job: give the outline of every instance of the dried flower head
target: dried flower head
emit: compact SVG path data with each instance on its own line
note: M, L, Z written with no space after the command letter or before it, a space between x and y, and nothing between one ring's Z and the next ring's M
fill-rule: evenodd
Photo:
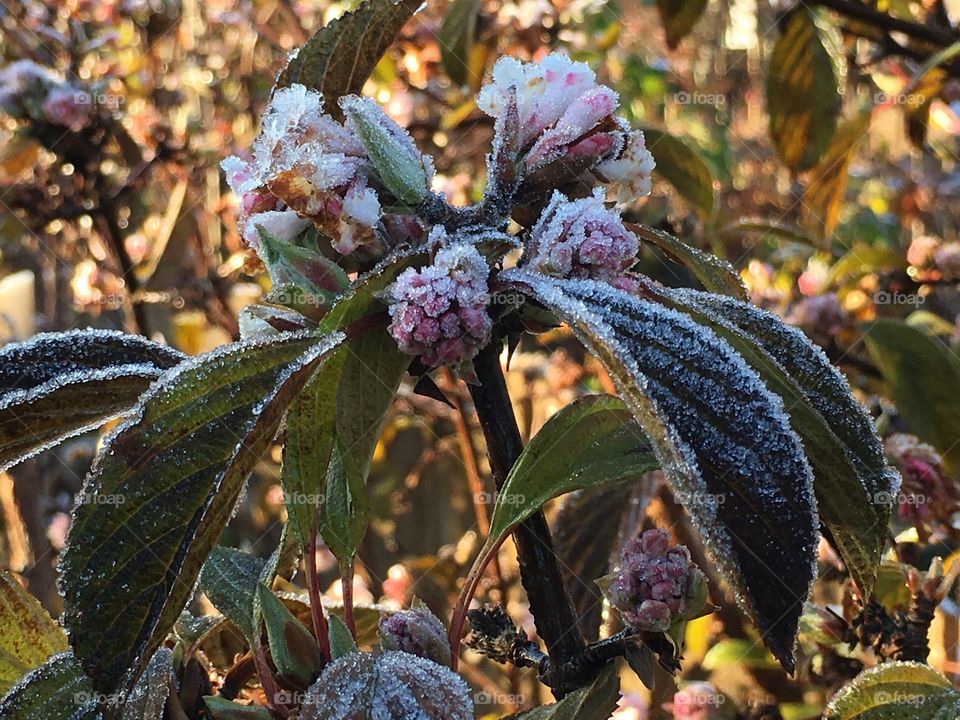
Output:
M529 266L547 275L593 279L604 281L627 290L633 289L633 280L627 273L634 263L639 249L639 239L625 227L618 213L605 208L602 190L597 189L592 196L573 201L556 191L531 232L527 253Z
M456 364L471 359L490 339L492 321L486 310L489 268L488 264L473 245L460 243L443 248L437 253L433 264L420 270L410 268L401 273L388 290L391 301L389 310L392 320L389 329L402 351L413 355L419 355L426 365ZM444 233L436 229L430 239L436 239Z

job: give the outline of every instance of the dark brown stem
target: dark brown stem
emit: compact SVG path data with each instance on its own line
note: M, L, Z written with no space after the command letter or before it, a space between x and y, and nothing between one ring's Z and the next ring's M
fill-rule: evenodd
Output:
M940 28L901 19L874 9L865 4L848 0L808 0L807 5L825 7L849 18L863 22L889 32L900 32L913 38L944 47L949 46L960 39L960 34L945 28Z
M542 511L538 511L514 531L514 540L517 547L522 584L527 593L530 609L535 621L538 633L545 643L552 665L558 668L577 661L585 650L572 601L564 583L545 516ZM498 490L502 487L510 470L523 450L522 441L508 393L500 361L501 341L493 341L475 358L474 365L480 384L469 387L487 445L491 468Z

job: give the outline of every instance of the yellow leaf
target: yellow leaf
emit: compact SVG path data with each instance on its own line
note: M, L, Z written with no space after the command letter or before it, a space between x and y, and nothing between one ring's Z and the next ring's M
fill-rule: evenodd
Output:
M0 639L0 696L6 693L19 678L43 664L50 656L65 651L68 647L66 635L37 600L22 587L9 572L0 570L0 625L3 629Z

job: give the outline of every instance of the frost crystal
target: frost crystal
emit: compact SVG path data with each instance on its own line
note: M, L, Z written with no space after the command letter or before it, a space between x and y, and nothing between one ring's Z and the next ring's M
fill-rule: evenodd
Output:
M280 240L291 241L311 224L309 220L299 217L296 212L289 210L269 210L252 215L244 221L242 232L243 239L250 247L257 249L259 242L258 227Z
M474 246L461 243L441 249L437 254L433 264L421 270L407 268L387 290L392 302L389 309L392 320L389 330L403 352L420 356L427 365L455 364L471 359L490 339L492 321L486 310L489 266Z
M561 192L555 192L531 232L529 248L529 266L544 274L560 277L588 278L608 282L625 290L634 290L635 280L626 273L635 261L640 246L637 237L626 229L618 214L604 207L603 192L597 188L592 196L570 202Z
M477 100L478 107L497 120L495 148L510 145L525 154L524 167L529 174L556 161L569 160L572 168L580 167L573 174L592 169L605 181L611 183L612 197L627 203L650 192L650 176L655 164L652 156L645 146L643 132L631 130L625 122L613 116L619 104L619 97L613 90L596 82L596 76L588 66L558 53L551 53L537 63L524 63L511 58L500 58L493 69L492 82L481 90ZM516 122L507 122L510 113L516 114Z
M683 546L670 547L668 534L664 530L652 529L631 540L624 549L618 570L606 578L610 581L605 593L611 605L619 611L625 623L637 630L647 632L662 632L668 630L675 621L688 618L691 612L699 612L703 599L704 577L698 568L691 562L688 550Z
M256 224L285 223L281 230L313 222L326 234L333 238L335 247L344 255L373 237L373 229L381 220L380 201L375 191L368 186L368 178L375 172L370 159L354 129L343 125L324 112L322 95L301 85L296 84L277 90L262 119L262 130L253 146L251 162L232 155L221 163L229 186L238 195L241 213L240 223L244 238L256 247ZM272 211L294 213L306 222L296 224L290 215L260 217Z
M468 687L461 677L449 669L431 661L405 652L389 651L378 656L367 653L353 652L330 663L307 693L302 704L299 720L352 720L359 717L374 720L470 720L473 716L473 705L468 694Z
M650 193L651 185L651 176L656 164L652 155L645 145L645 139L642 131L630 131L627 137L624 149L618 156L601 162L597 168L600 174L611 183L612 198L625 204Z

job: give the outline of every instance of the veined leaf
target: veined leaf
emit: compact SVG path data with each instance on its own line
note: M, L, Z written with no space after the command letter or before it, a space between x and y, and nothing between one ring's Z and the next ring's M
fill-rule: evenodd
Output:
M204 698L204 703L213 720L272 720L272 715L265 707L253 705L242 705L218 696L208 696Z
M556 279L513 269L500 275L559 315L606 368L649 439L667 479L688 499L686 506L719 569L741 605L758 626L765 643L786 668L792 669L799 618L815 574L818 523L811 472L800 440L792 430L781 400L768 391L759 377L728 344L711 331L678 312L593 281Z
M681 196L689 202L704 220L710 216L714 203L713 176L710 169L697 153L685 142L665 131L643 126L643 130L646 146L656 161L655 173L659 174L673 186Z
M747 299L747 291L740 277L728 262L688 244L669 234L646 226L627 223L627 228L642 239L652 243L667 255L688 268L706 290L742 299Z
M458 85L467 85L471 71L470 62L470 54L476 39L476 28L481 5L480 0L453 0L443 17L437 40L440 47L442 65L448 76Z
M6 693L16 680L42 664L52 655L66 651L68 647L66 636L63 631L34 597L19 584L8 572L0 570L0 627L4 628L0 639L0 696Z
M707 6L707 0L657 0L657 6L664 28L667 44L670 49L675 49L681 40L689 34Z
M147 665L146 669L125 699L122 720L162 720L171 684L174 679L172 663L173 653L168 647L160 647Z
M670 290L649 286L647 291L716 331L741 354L763 379L770 391L783 398L793 429L800 435L814 472L814 484L821 520L827 525L853 578L866 597L871 593L885 540L891 509L890 501L900 482L896 471L888 465L869 416L855 399L845 378L801 331L786 324L772 314L733 299L691 290Z
M98 708L97 699L89 677L85 675L72 653L68 651L51 657L42 665L20 679L0 701L0 717L7 720L104 720Z
M293 614L273 592L264 585L258 584L255 592L263 623L267 633L271 657L280 678L299 687L305 687L318 675L323 666L323 654L314 636Z
M212 552L204 564L200 575L199 588L216 608L244 635L251 646L260 627L255 622L254 607L255 597L262 573L266 564L263 560L245 552L233 548L218 546Z
M960 694L944 676L924 664L912 662L887 662L864 671L836 693L824 711L823 720L951 720L960 714Z
M518 720L607 720L615 711L620 698L619 679L612 667L606 667L591 684L567 695L564 699L556 703L539 707L529 711L509 716Z
M139 337L111 331L88 330L41 334L23 343L9 345L0 350L0 471L67 438L95 428L132 407L142 392L165 370L181 362L185 357L176 350Z
M360 92L373 69L390 46L401 29L421 5L419 0L365 0L359 7L328 23L304 44L278 77L276 87L285 87L298 83L323 93L327 111L338 117L343 116L337 104L338 97Z
M638 477L644 472L659 467L643 431L621 399L607 395L592 395L581 398L566 406L549 419L524 449L497 495L491 518L490 541L497 543L512 529L536 512L550 499L571 491Z
M880 320L869 327L865 340L867 347L890 386L893 398L909 430L936 447L943 454L952 470L960 469L960 446L956 442L960 434L960 371L949 355L954 352L942 343L923 332L904 323L892 320Z
M814 166L826 150L833 136L841 104L841 97L833 59L827 49L812 11L801 5L791 11L784 30L774 47L767 75L766 86L767 107L770 119L770 133L782 162L792 170L803 170Z
M321 360L344 339L339 332L321 338L311 333L290 333L266 342L240 342L220 348L165 373L142 399L133 414L109 437L85 483L83 498L119 498L115 506L92 501L77 505L67 547L61 559L61 586L65 599L64 617L74 651L100 692L129 688L172 626L192 593L198 574L234 508L247 475L273 437L288 403Z

